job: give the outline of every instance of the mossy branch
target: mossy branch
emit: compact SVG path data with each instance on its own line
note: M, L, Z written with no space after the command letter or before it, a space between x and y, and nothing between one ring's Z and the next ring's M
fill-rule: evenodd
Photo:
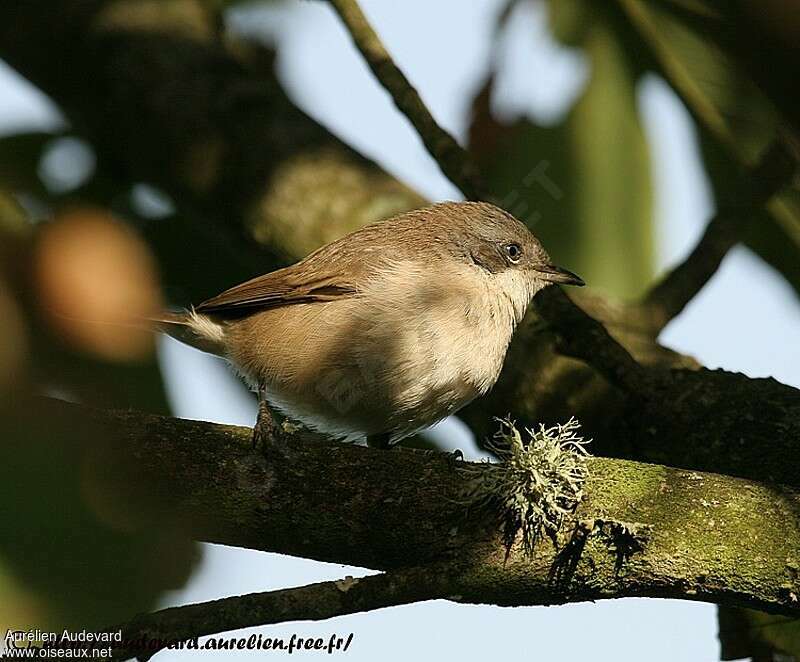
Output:
M164 519L185 522L188 534L201 540L383 570L444 564L454 569L437 588L438 595L457 596L459 601L508 605L545 604L640 595L704 600L800 615L796 572L800 542L800 495L794 491L723 476L603 458L587 458L588 475L575 514L565 515L554 545L546 539L530 550L517 541L508 552L494 509L467 512L462 499L467 478L444 457L408 450L389 452L332 442L321 438L289 438L291 465L253 453L250 429L127 412L102 412L51 401L36 401L36 417L46 416L53 437L29 443L58 444L58 428L87 430L90 422L104 442L89 449L73 448L73 453L87 453L86 473L106 495L103 515L155 526ZM593 523L582 545L568 544L580 522ZM553 569L565 561L561 551L571 546L573 553L558 582L553 581ZM490 466L474 465L469 471L492 471Z

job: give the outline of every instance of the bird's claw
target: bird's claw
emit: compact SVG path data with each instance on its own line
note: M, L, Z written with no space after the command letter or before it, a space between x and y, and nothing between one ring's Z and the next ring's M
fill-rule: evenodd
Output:
M282 456L286 455L287 445L284 431L281 425L274 419L265 400L261 400L259 407L256 423L253 429L252 438L252 449L259 450L267 457Z
M464 454L460 449L456 449L446 454L446 459L450 467L454 469L457 468L459 461L464 462Z

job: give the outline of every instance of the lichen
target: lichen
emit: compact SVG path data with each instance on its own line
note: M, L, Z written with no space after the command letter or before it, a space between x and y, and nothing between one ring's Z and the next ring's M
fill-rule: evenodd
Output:
M509 418L500 420L500 429L486 445L500 459L499 463L466 466L462 469L468 477L464 491L464 501L471 506L489 506L497 508L503 529L503 540L508 554L519 536L524 552L532 555L536 543L547 534L553 541L565 518L574 512L582 497L584 484L588 475L586 441L577 434L581 424L573 418L565 424L547 428L542 425L536 430L526 428L527 441Z
M335 587L341 592L346 593L359 583L360 579L352 577L350 574L343 579L334 582Z

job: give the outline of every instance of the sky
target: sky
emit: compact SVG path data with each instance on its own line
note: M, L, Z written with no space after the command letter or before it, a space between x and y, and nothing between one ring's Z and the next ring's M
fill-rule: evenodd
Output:
M290 623L245 631L280 637L354 634L347 660L459 659L465 661L514 655L529 659L640 661L718 660L715 607L699 603L648 599L629 599L554 607L502 608L435 601L333 619L319 623ZM294 102L340 137L434 201L461 198L425 152L416 134L372 77L326 3L296 1L266 9L253 5L230 16L233 27L252 37L279 41L279 73ZM694 356L711 368L719 367L753 376L770 376L800 388L800 349L793 352L800 327L800 307L787 283L745 249L734 249L709 285L663 333L662 343ZM479 85L489 63L491 29L502 0L477 0L473 2L408 0L399 3L364 0L361 4L396 60L442 125L463 141L467 127L469 94ZM659 270L679 261L695 243L714 208L702 173L695 136L684 109L663 82L648 78L639 89L640 107L654 156ZM500 65L496 110L507 119L528 112L542 121L555 120L579 91L588 71L581 57L554 44L544 28L543 14L531 6L519 12L497 57ZM206 544L202 562L186 587L163 597L166 606L367 574L368 570ZM256 416L252 400L224 363L165 338L159 346L173 409L181 417L250 425ZM47 99L0 64L0 133L52 128L62 122L57 111ZM438 428L437 436L477 457L476 449L458 422L450 421ZM157 657L165 662L192 655L168 650ZM256 654L238 653L204 653L204 659Z

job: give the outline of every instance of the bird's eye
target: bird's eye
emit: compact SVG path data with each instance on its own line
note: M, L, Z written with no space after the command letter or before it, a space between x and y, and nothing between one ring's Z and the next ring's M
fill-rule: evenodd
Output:
M519 244L515 243L508 243L504 248L507 258L513 263L518 263L521 258L522 254L522 250Z

